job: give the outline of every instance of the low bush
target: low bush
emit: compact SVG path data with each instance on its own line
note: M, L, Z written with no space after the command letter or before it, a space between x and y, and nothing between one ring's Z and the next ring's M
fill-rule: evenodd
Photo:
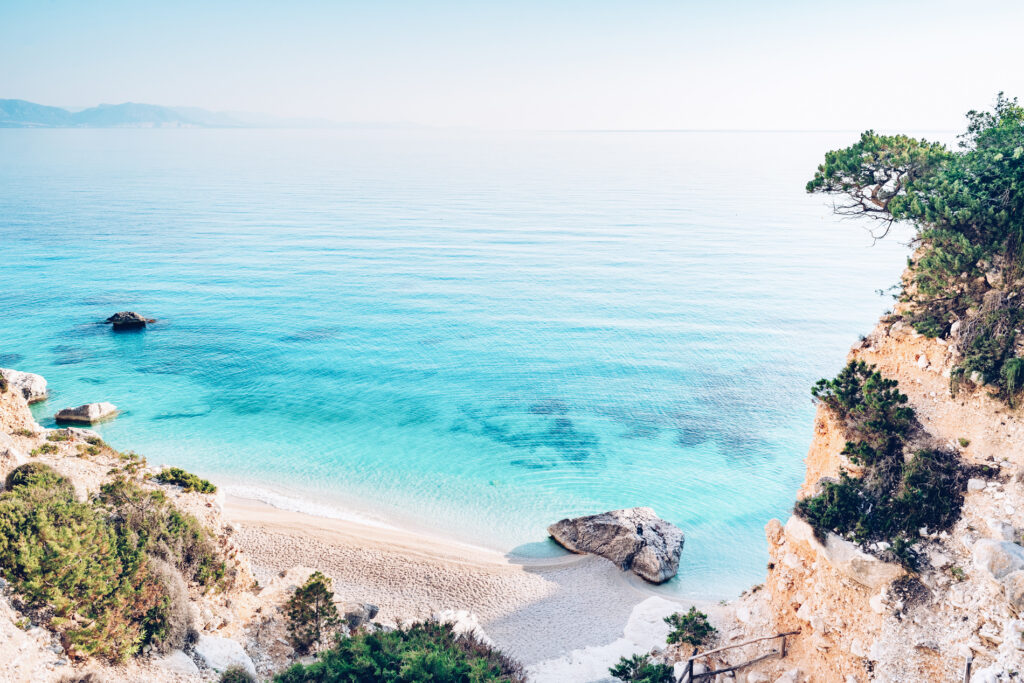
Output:
M70 436L67 432L59 431L53 431L46 436L46 440L52 442L65 442L70 440Z
M47 442L34 449L29 454L34 457L44 454L56 454L58 450L57 446L52 443Z
M0 394L6 393L9 387L8 380L0 373Z
M613 678L630 683L675 683L673 667L664 664L652 662L648 654L641 655L637 654L629 658L620 657L619 662L608 670Z
M219 679L219 683L256 683L257 679L253 676L244 668L240 666L232 666L225 670Z
M303 586L298 587L286 604L285 610L290 638L296 651L303 654L318 650L338 629L341 624L341 620L333 601L334 595L331 584L331 580L320 572L314 572Z
M273 678L276 683L421 683L425 681L436 683L525 683L526 679L522 666L470 634L456 634L451 625L428 621L389 631L358 631L350 637L340 639L336 645L320 653L317 662L309 665L296 664Z
M715 635L717 631L709 622L706 614L697 610L695 607L691 607L687 613L674 613L663 620L673 628L667 638L667 644L687 644L697 647L706 645Z
M164 469L153 478L160 483L182 486L187 492L195 491L201 493L215 493L217 489L215 485L210 482L180 468L173 467Z

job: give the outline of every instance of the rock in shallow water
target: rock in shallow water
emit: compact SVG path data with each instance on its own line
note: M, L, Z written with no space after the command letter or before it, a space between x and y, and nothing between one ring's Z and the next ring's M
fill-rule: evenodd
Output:
M571 519L564 519L548 527L548 533L560 544L572 552L596 554L612 561L624 570L630 570L651 583L661 583L675 576L684 543L684 534L679 528L659 518L651 508L638 507Z
M103 402L86 404L75 408L67 408L60 411L54 416L57 422L67 422L88 424L92 424L107 419L111 418L117 415L117 407L110 403Z
M147 318L133 311L123 311L115 314L107 318L105 322L112 325L115 330L123 330L144 328L148 324L156 321L153 319Z

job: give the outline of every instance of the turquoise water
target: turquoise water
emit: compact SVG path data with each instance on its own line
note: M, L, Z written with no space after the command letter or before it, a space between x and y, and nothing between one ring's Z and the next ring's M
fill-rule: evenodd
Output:
M805 196L801 188L825 150L853 140L853 134L707 133L604 133L459 134L448 132L121 130L0 130L0 365L38 372L49 380L53 398L34 409L43 424L62 406L110 400L124 412L98 429L113 445L214 478L229 489L297 508L402 523L411 522L473 542L526 554L552 553L543 528L560 517L649 504L688 534L680 575L668 589L706 597L729 597L763 577L766 554L762 525L790 508L813 427L809 384L841 367L847 349L889 304L873 291L894 283L906 253L894 239L873 247L861 228L834 220L820 197ZM117 334L95 322L126 308L160 319L143 334Z

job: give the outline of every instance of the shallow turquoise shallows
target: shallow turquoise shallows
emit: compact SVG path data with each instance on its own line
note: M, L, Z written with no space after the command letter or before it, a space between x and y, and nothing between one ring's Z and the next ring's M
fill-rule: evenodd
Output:
M60 407L110 400L123 414L98 429L113 445L214 478L229 490L297 509L424 527L498 549L533 555L560 552L546 539L545 526L563 517L647 504L687 534L680 575L665 590L708 598L727 598L764 577L766 520L789 514L812 432L811 382L840 368L847 350L891 302L874 292L895 282L907 250L893 239L874 246L860 226L835 220L822 198L804 195L803 186L825 150L853 141L854 134L708 133L523 133L205 130L0 130L0 365L44 374L53 396L34 410L45 425ZM96 322L127 308L160 320L143 333L119 334Z

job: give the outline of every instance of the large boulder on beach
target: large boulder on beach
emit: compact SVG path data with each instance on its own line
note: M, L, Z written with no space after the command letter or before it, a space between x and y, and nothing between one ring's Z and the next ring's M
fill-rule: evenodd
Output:
M110 403L102 402L82 405L74 408L66 408L58 412L55 416L55 420L59 423L74 423L91 424L115 417L118 412L116 406Z
M628 570L653 583L663 583L677 574L680 555L684 545L684 534L679 528L659 518L650 507L637 507L570 519L564 519L548 527L548 532L556 542L572 552L595 554L610 560L624 570Z
M12 369L0 368L0 373L7 382L9 389L19 392L29 404L47 399L47 382L43 377L37 374L17 371Z
M115 330L123 330L144 328L147 324L155 322L155 319L147 318L133 311L123 311L115 314L107 318L105 322L112 325Z

